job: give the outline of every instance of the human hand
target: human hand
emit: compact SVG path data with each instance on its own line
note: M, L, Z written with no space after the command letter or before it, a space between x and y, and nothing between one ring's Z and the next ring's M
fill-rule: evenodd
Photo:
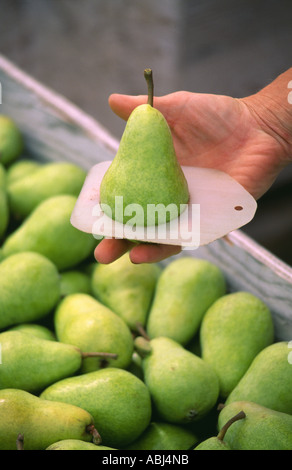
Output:
M230 175L236 180L256 199L260 198L270 187L280 172L290 161L290 149L281 135L274 131L272 127L265 124L265 120L256 112L254 104L257 98L251 97L240 99L219 95L194 93L182 91L163 96L154 98L154 105L165 117L170 127L178 160L181 165L201 167L218 169ZM180 247L174 246L154 244L133 243L127 240L105 239L100 242L95 251L95 258L102 263L110 263L129 250L132 263L156 262L181 252ZM136 106L147 102L147 96L131 96L114 94L109 97L110 108L125 121Z

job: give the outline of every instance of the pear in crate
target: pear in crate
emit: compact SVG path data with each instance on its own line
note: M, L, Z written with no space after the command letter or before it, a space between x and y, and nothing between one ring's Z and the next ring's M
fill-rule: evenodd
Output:
M22 177L16 179L8 185L8 191L11 211L15 218L19 219L23 219L29 215L41 202L51 197L64 194L77 197L80 192L86 176L86 172L79 166L69 162L54 162L41 165L28 174Z
M41 339L23 332L15 331L5 331L0 334L0 340L2 355L2 363L0 369L0 389L11 388L21 389L32 393L40 391L51 384L66 377L73 375L80 369L82 362L82 354L80 350L74 346L56 341Z
M70 451L74 450L87 451L92 451L117 450L112 448L101 445L93 444L93 443L80 440L76 439L66 439L57 442L49 446L46 450L61 451L68 450Z
M189 257L181 257L168 264L163 271L157 283L154 299L148 316L146 329L150 338L165 336L185 345L192 339L198 330L204 315L213 302L226 293L226 289L225 280L222 272L217 266L206 260Z
M64 379L50 386L42 392L41 398L54 401L68 403L78 406L86 410L93 416L95 424L102 438L103 445L116 448L124 447L138 438L144 431L150 423L151 415L151 399L147 386L139 379L134 375L129 372L122 369L112 368L105 368L97 371L70 378Z
M81 271L82 270L73 269L71 270L65 271L61 273L61 295L62 297L76 293L80 293L91 294L91 279L89 275Z
M27 176L32 174L35 170L39 169L43 163L40 162L36 160L25 158L18 160L11 165L7 168L7 184L8 186L12 184L16 181Z
M135 347L138 353L144 356L142 363L144 377L144 381L150 392L157 415L162 420L170 423L179 424L187 424L196 421L200 419L212 410L217 401L219 393L219 381L214 371L210 365L206 363L199 357L188 351L181 345L170 338L164 337L155 338L149 341L141 337L135 338Z
M22 252L10 256L2 261L0 265L0 330L18 324L26 322L33 322L42 318L49 314L55 307L60 297L60 281L58 271L56 267L49 259L38 253L30 252Z
M220 431L226 422L236 414L243 411L247 417L232 424L225 434L225 442L234 450L292 450L292 416L288 414L275 411L252 402L244 401L237 401L227 405L221 410L218 420L218 427Z
M288 342L283 341L272 344L261 351L254 359L250 366L234 389L228 397L225 403L228 404L235 401L242 401L242 400L254 402L268 408L285 413L292 414L292 367L288 360Z
M17 159L21 154L24 148L24 143L22 135L18 127L14 121L8 116L4 115L0 115L0 163L7 167Z
M177 217L186 206L189 199L188 185L183 172L177 160L170 129L166 120L159 110L153 108L153 86L152 73L151 69L146 69L144 74L148 84L148 103L136 107L129 117L116 155L110 166L103 177L100 188L100 201L103 211L111 218L123 223L128 222L134 216L126 213L125 209L139 206L140 211L136 211L135 222L140 226L151 226L168 221ZM163 220L159 220L158 211L150 216L148 212L149 205L159 205L171 209L163 214ZM117 196L123 198L121 215L116 210Z
M244 419L246 417L245 412L241 411L233 417L229 419L221 429L217 435L218 436L210 437L208 438L195 447L194 450L231 450L231 448L224 440L225 435L230 426L235 422L240 419Z
M220 393L221 397L226 398L236 386L249 367L254 358L260 351L273 342L274 338L274 330L272 316L270 310L262 300L248 292L236 292L224 296L217 300L208 310L203 319L200 331L201 348L204 361L211 365L219 378L220 384Z
M133 331L137 331L137 324L145 325L157 282L161 272L161 268L156 264L132 264L128 253L127 253L109 265L97 264L94 268L92 275L92 290L95 297L110 308L123 319Z
M158 422L152 421L142 435L133 443L125 448L124 450L187 450L194 446L198 439L191 429L186 426L182 426L164 422Z
M0 391L0 450L16 450L16 443L19 435L22 435L24 450L44 450L49 446L58 440L71 439L77 439L89 442L100 442L100 436L94 426L93 418L86 410L69 404L49 401L43 399L28 392L17 389L6 389Z
M82 363L81 372L84 373L93 371L103 367L110 367L127 368L131 363L134 346L132 334L125 322L117 315L97 300L85 295L82 297L93 307L87 311L84 311L87 305L83 305L83 310L78 310L78 304L74 307L74 299L80 300L80 294L72 295L61 301L55 313L55 330L59 341L75 346L85 353L98 352L108 353L98 357L84 357Z
M77 265L87 258L93 252L96 242L92 235L80 231L73 227L70 222L70 216L76 202L76 197L69 195L60 195L47 199L39 204L29 217L24 220L18 229L17 229L7 237L3 245L3 249L5 256L24 251L33 251L42 254L48 258L56 265L59 270L67 270Z
M35 323L21 323L10 328L9 331L20 331L20 332L28 334L38 338L47 340L51 341L55 341L56 339L55 335L53 331L47 327L43 325Z

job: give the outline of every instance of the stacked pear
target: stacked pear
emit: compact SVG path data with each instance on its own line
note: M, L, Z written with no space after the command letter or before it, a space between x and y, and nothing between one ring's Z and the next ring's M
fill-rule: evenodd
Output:
M234 450L292 450L292 415L269 409L253 402L245 401L237 401L229 404L223 408L218 417L218 426L220 430L230 418L241 411L245 413L245 418L234 423L227 431L224 438L226 443Z
M4 259L0 264L0 330L20 323L37 321L48 315L56 306L60 298L60 280L58 271L56 267L49 259L38 253L32 252L22 252L10 256Z
M181 345L170 338L164 337L155 338L149 341L141 337L135 338L135 346L137 350L143 357L142 364L144 377L144 381L150 392L155 410L159 418L167 422L175 424L187 424L200 419L208 413L216 404L219 394L219 382L216 374L211 366L199 357L188 351Z
M13 330L0 333L0 338L2 362L0 369L0 389L13 388L24 390L33 393L38 393L46 387L51 384L66 377L73 375L80 369L82 362L82 354L79 349L71 345L55 341L40 338L30 334L20 331Z
M221 397L226 398L231 392L245 373L258 353L274 341L274 330L272 316L270 311L266 304L259 298L248 292L238 292L227 294L214 302L210 307L204 316L200 330L200 334L202 357L207 363L213 367L219 379L220 385L220 393Z
M88 294L75 293L67 296L61 301L56 309L54 317L55 332L58 340L64 343L73 345L82 351L87 353L99 351L105 353L99 357L84 357L82 363L81 369L82 373L90 372L106 366L123 368L127 368L130 364L134 347L133 337L129 328L122 318L121 318L100 302Z
M2 166L0 162L0 240L2 240L5 235L8 225L10 217L9 203L8 199L6 183L6 171L3 165Z
M76 439L88 442L100 443L100 436L94 425L93 418L87 411L82 408L68 404L48 401L43 399L23 390L15 389L0 390L0 450L17 450L16 445L19 434L21 435L24 444L24 450L45 450L46 448L59 440L72 439Z
M65 194L52 197L45 200L38 205L28 217L24 220L22 224L7 237L3 245L3 252L5 256L25 251L33 251L42 254L52 261L59 270L67 270L87 259L92 253L96 244L93 235L79 231L70 224L70 217L77 200L75 196Z
M161 273L161 269L158 264L132 264L128 253L127 253L109 265L97 264L94 268L92 275L92 291L95 297L121 317L127 324L131 330L137 331L137 325L145 326L158 279Z
M137 439L149 425L152 411L151 400L148 388L142 381L126 370L115 368L105 368L100 370L61 380L50 386L42 392L41 398L52 401L68 403L82 408L86 410L93 416L95 424L101 436L103 445L116 448L120 448L128 445Z
M288 361L288 342L282 341L273 344L265 348L255 357L250 366L236 386L229 395L225 403L228 404L237 401L249 401L274 410L292 415L292 369L291 365Z
M151 339L161 336L166 336L185 346L195 335L208 308L220 297L226 293L226 284L222 271L215 265L209 261L197 258L187 257L181 257L170 262L164 269L158 280L154 297L147 321L147 333Z
M77 197L81 190L87 173L81 167L70 162L56 162L40 164L36 164L30 168L27 162L19 161L16 168L12 168L17 165L15 163L10 169L9 176L8 193L11 212L15 218L22 220L27 217L41 203L47 199L59 195L69 195Z
M6 167L7 167L20 157L24 149L24 140L22 134L19 129L15 121L6 115L0 115L0 163Z

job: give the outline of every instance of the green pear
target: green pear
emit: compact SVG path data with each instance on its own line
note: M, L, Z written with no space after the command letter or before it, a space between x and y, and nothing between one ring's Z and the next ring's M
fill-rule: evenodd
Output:
M64 343L74 345L84 352L89 353L99 351L105 353L99 357L84 357L82 364L81 371L83 373L94 371L102 367L110 367L126 368L130 365L134 348L133 337L130 330L124 321L117 315L98 301L94 299L94 307L87 312L78 310L78 307L72 311L68 309L68 305L73 305L72 297L68 296L61 302L56 310L54 320L55 326L55 330L58 340ZM69 303L65 300L69 297Z
M0 369L0 389L11 388L21 389L32 393L38 392L53 383L66 377L73 375L80 369L82 361L82 354L80 350L74 346L56 341L46 340L18 331L5 331L0 334L0 338L2 363Z
M60 283L59 274L57 268L51 261L42 255L32 252L24 252L10 256L2 261L0 265L0 330L14 325L26 322L33 322L42 318L49 314L55 308L60 297Z
M6 188L7 184L7 170L0 162L0 188Z
M10 218L10 214L8 198L7 193L5 189L0 187L0 240L3 239L6 234Z
M152 338L163 336L169 337L185 346L194 336L198 330L204 315L213 302L226 293L226 289L225 280L222 271L212 263L206 260L186 256L176 259L168 264L163 271L157 283L156 290L152 305L149 314L146 328L148 335Z
M194 446L198 439L194 433L186 427L174 424L163 422L151 422L142 435L134 442L125 448L123 450L187 450Z
M235 422L240 419L242 419L246 417L245 413L241 411L236 415L227 421L217 435L218 436L211 437L205 440L199 444L193 449L196 450L231 450L231 448L224 440L225 435L230 426Z
M77 439L97 443L101 442L100 436L94 425L92 416L85 410L81 408L70 404L57 402L48 401L22 390L15 389L0 390L0 450L16 450L16 443L20 433L23 437L24 450L44 450L52 444L60 440L71 439Z
M227 294L216 301L208 310L203 319L200 331L202 358L213 367L220 381L220 393L221 397L226 398L236 386L249 367L254 358L260 351L273 342L274 338L274 330L272 316L268 307L259 298L248 292L236 292Z
M77 197L69 195L60 195L47 199L38 206L24 222L11 235L7 237L3 245L3 249L5 256L24 251L33 251L42 254L48 258L56 265L59 270L65 270L70 269L87 258L93 251L96 244L94 237L90 234L82 232L73 227L70 222L70 217L76 202Z
M10 331L20 331L38 338L47 340L51 341L55 341L56 339L54 332L44 325L32 323L24 323L13 326L8 330Z
M65 326L68 322L72 320L75 315L79 316L79 315L100 309L103 310L103 307L101 303L91 295L83 293L74 293L66 296L60 301L55 310L54 315L54 328L58 339L62 338ZM105 306L106 312L108 310Z
M16 181L28 175L32 174L35 170L39 169L42 164L39 161L25 158L16 161L7 168L7 185L9 186Z
M252 402L245 401L231 402L221 410L218 420L219 431L230 418L241 411L245 412L246 418L238 421L230 426L225 435L224 441L230 446L232 450L292 450L292 416L288 414L275 411Z
M71 450L69 451L76 450L88 451L94 450L92 451L97 450L101 451L106 450L118 450L112 448L101 445L97 445L90 442L88 442L76 439L65 439L67 440L62 440L55 443L49 446L46 450Z
M213 408L217 401L219 392L219 381L213 369L199 357L188 351L181 345L170 338L164 337L155 338L149 341L141 337L135 338L135 347L138 353L143 355L143 364L144 381L150 392L157 415L164 421L175 424L186 424L200 419L204 416Z
M103 264L96 264L92 276L92 291L95 297L110 308L117 314L123 318L132 331L137 331L137 324L145 326L147 317L154 293L157 281L161 272L161 267L157 264L150 264L145 263L141 264L132 264L128 252L115 261L107 265Z
M14 120L8 116L4 115L0 115L0 161L6 168L17 159L21 154L24 148L24 143L22 134Z
M90 276L80 270L76 270L72 269L72 270L65 271L61 273L61 296L63 297L75 293L81 293L90 294L92 293L91 286L91 280Z
M148 389L144 383L134 375L127 371L122 369L112 368L107 368L78 376L67 378L55 383L42 392L41 398L49 400L59 401L72 404L80 407L88 411L93 417L96 426L102 438L102 444L106 446L117 448L125 447L138 438L144 431L150 423L151 415L151 398Z
M23 219L33 212L33 211L40 203L49 198L59 195L71 195L77 198L82 188L87 173L80 167L74 163L58 161L39 165L39 168L33 170L27 175L17 179L8 186L8 191L11 211L14 216L19 219Z
M225 403L226 404L236 401L250 401L279 412L287 413L292 415L292 368L287 358L289 353L288 342L277 342L265 348L257 355L244 375L228 397Z
M128 223L132 219L131 212L132 208L136 212L135 223L140 226L151 226L166 222L177 217L185 209L189 199L189 194L187 182L183 172L177 160L170 129L167 122L162 113L153 107L153 89L149 86L148 103L135 107L128 120L116 155L102 180L100 187L100 199L101 207L106 214L113 219L123 223ZM151 70L146 69L145 78L150 84L152 75ZM122 198L121 210L117 210L118 202L117 196ZM164 209L159 218L160 211L152 211L155 207Z

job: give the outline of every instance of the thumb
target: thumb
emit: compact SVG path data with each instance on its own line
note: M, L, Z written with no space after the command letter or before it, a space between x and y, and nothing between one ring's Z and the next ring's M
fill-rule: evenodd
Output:
M142 104L147 104L147 95L132 96L120 94L111 94L108 101L109 105L113 112L126 121L128 119L132 111L138 106Z

